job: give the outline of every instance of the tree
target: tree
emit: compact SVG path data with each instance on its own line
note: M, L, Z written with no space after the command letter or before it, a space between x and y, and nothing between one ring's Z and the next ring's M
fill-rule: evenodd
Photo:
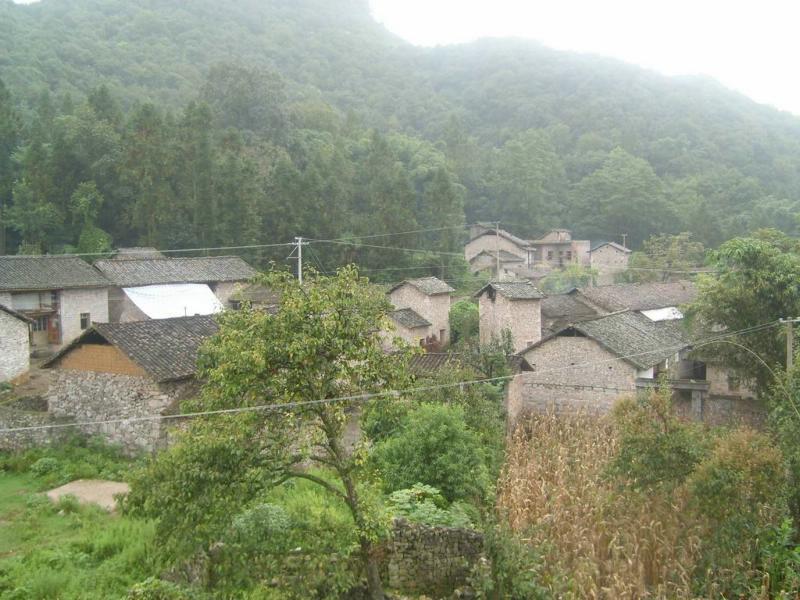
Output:
M281 443L270 446L270 482L296 478L309 479L346 504L352 516L372 599L383 598L375 545L384 525L380 513L374 502L364 464L369 451L366 446L348 447L344 438L350 404L332 399L407 387L406 352L388 354L383 350L380 329L388 326L391 307L381 291L372 287L350 266L329 277L309 272L303 287L286 273L272 273L258 281L281 294L281 305L276 315L247 308L222 314L219 333L205 346L198 363L206 384L197 408L209 409L236 408L266 404L286 405L286 411L254 413L261 416L248 427L248 447L259 444L265 436L285 440L287 430L295 434L293 444ZM258 464L250 464L242 475L250 480L259 478ZM330 474L324 477L300 466L311 462ZM168 502L181 502L180 494Z
M479 310L476 303L468 299L463 299L456 302L451 306L449 314L449 321L451 329L452 344L473 342L478 339L479 329Z
M666 201L663 184L647 161L632 155L621 148L614 148L601 168L581 180L574 188L573 218L583 233L593 238L612 238L627 232L634 247L654 233L667 233L674 227L675 217Z
M12 104L11 96L2 80L0 80L0 253L6 253L6 233L7 221L4 212L11 201L12 189L14 178L14 170L12 156L17 147L20 124L18 116Z
M752 237L732 239L710 253L708 263L715 273L698 277L698 296L687 312L697 332L722 331L738 331L800 314L800 255L796 241L775 230L763 230ZM783 368L786 357L786 342L774 327L701 347L702 354L722 362L745 378L755 381L761 391L765 390L772 379L774 370Z
M576 264L572 264L564 269L553 271L542 279L539 284L540 289L549 294L562 294L576 288L586 287L594 282L597 276L597 271L591 268L585 267Z
M625 279L632 282L671 281L688 278L689 272L702 266L705 254L705 249L702 243L694 241L692 232L684 232L676 235L665 234L652 236L642 244L641 250L633 253L630 258L629 263L630 270L623 273Z

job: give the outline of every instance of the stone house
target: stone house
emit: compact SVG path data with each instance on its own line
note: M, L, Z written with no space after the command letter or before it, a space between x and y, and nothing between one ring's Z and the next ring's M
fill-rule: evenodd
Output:
M127 452L151 451L165 445L169 423L154 417L177 413L180 401L195 395L198 387L195 379L197 352L202 343L217 332L219 326L210 315L177 318L120 323L96 323L42 366L56 371L48 396L48 410L55 418L70 418L79 422L132 419L128 421L80 427L83 433L104 436L109 442L122 445Z
M650 311L622 311L568 325L518 353L526 359L532 370L517 377L509 387L507 399L510 424L514 423L523 413L553 411L565 413L583 412L601 414L608 412L619 398L656 385L661 375L665 375L672 391L676 410L693 418L716 424L737 419L753 422L758 421L759 408L750 390L738 385L724 368L694 360L691 355L691 342L684 328L680 312L673 308Z
M0 303L32 320L31 352L46 354L57 350L77 337L94 322L108 322L108 295L109 281L89 264L74 256L20 256L0 256Z
M513 271L520 268L529 268L533 266L533 250L528 241L514 235L505 230L481 225L471 227L470 239L464 247L465 259L470 265L471 271L476 272L489 268L496 271L497 257L499 252L501 265L501 270Z
M479 336L481 345L489 343L494 339L500 339L504 330L508 330L511 334L515 353L541 340L541 302L544 296L530 281L494 281L489 283L476 293L479 303Z
M390 301L397 310L390 315L397 326L397 334L413 344L419 345L421 339L425 339L424 345L429 343L444 347L450 340L449 314L451 302L451 295L455 290L445 282L435 277L427 277L407 280L392 287L387 293Z
M130 258L99 260L93 264L112 284L109 294L109 314L111 322L128 322L148 319L213 314L230 305L231 298L240 286L257 274L241 257L223 257L175 258Z
M547 266L554 269L564 268L572 264L589 267L591 262L590 251L590 242L586 240L573 240L571 231L564 229L552 229L540 239L528 242L533 249L533 264Z
M617 274L623 272L627 269L630 256L631 250L615 242L606 242L597 245L592 248L590 252L590 265L597 273L597 278L596 285L602 286L613 284Z
M17 382L21 380L27 375L30 365L30 329L33 323L31 319L4 305L0 304L0 382Z

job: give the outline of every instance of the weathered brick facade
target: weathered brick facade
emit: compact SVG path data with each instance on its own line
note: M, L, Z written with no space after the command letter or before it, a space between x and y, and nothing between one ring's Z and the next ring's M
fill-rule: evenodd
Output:
M397 308L410 308L431 323L429 334L436 336L437 340L443 345L448 343L450 339L449 314L451 302L450 293L427 294L420 290L410 283L405 283L391 291L389 295L390 302Z
M504 330L508 330L512 337L514 352L518 352L541 339L542 326L541 321L541 298L511 298L500 292L492 291L491 284L479 293L479 334L481 344L488 344L494 339L500 339Z
M591 251L591 267L596 270L598 274L596 284L601 286L614 284L617 274L623 272L627 267L631 251L615 244L604 244L597 247Z

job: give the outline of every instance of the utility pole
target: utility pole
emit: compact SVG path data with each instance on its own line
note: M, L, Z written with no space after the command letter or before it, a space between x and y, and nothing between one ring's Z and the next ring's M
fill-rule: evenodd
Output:
M500 221L495 222L495 239L496 261L496 266L497 280L500 281L501 279L501 262L500 258L499 237L499 231Z
M795 323L800 322L800 319L796 318L784 319L783 318L779 321L786 326L786 340L787 344L786 351L786 367L787 373L792 367L794 362L793 355L794 338L793 325Z
M302 285L303 281L302 247L305 245L308 245L308 242L304 242L302 237L295 237L295 241L297 248L297 277L300 284Z
M627 240L628 234L626 233L622 233L621 236L623 241L622 242L623 247L626 248L627 248Z

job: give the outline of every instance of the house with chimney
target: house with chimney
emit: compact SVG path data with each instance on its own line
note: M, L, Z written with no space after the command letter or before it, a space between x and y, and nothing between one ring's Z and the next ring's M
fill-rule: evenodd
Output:
M115 323L189 316L214 314L231 305L236 292L258 273L241 258L235 256L170 258L158 257L148 258L126 256L122 258L99 260L94 263L95 268L112 284L108 296L110 321Z
M395 326L394 334L412 345L441 348L447 345L450 340L449 314L452 294L455 290L445 282L435 277L426 277L406 280L392 287L387 293L389 300L396 309L389 315Z
M46 355L58 350L78 336L95 322L107 322L109 306L108 293L110 283L103 275L86 262L76 256L42 256L19 255L15 256L0 256L0 304L31 320L30 348L32 353Z

